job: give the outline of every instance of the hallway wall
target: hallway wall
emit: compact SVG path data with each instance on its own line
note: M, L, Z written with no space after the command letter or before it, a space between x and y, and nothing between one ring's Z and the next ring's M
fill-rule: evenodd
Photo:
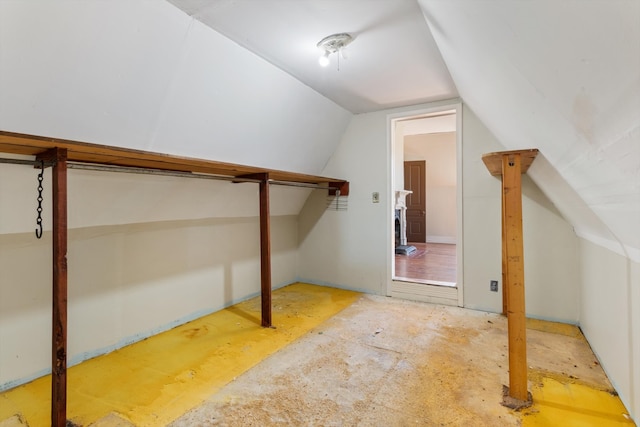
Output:
M392 201L389 194L390 162L389 116L436 106L438 103L358 115L354 116L340 144L323 173L344 177L351 182L347 211L327 211L321 218L316 214L325 202L325 195L315 193L310 196L301 212L299 220L299 273L302 280L385 295L390 277L387 258L392 241L391 218ZM495 293L489 290L489 280L501 280L501 246L500 181L489 174L481 159L482 154L504 149L471 110L464 105L462 119L463 156L464 298L466 307L493 312L501 312L501 292ZM531 180L525 177L523 195L527 312L529 316L574 323L578 322L578 294L579 278L574 275L578 265L577 250L578 240L570 226ZM380 192L380 203L371 203L371 192ZM364 152L368 161L361 161Z
M457 230L456 191L456 181L457 175L456 166L456 137L455 132L429 134L407 135L404 140L404 161L424 160L426 165L426 228L426 240L430 243L456 243Z

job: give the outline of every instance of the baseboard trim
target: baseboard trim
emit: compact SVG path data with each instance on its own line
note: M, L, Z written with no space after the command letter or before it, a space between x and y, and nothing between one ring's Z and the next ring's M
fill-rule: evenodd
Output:
M426 239L426 243L430 243L451 244L455 244L458 242L457 241L456 237L450 236L427 236Z

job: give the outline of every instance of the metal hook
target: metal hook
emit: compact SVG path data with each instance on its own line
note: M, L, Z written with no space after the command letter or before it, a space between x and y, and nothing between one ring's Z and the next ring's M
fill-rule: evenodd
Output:
M43 199L42 195L43 189L42 184L43 180L44 168L44 162L45 161L41 160L41 170L38 176L38 185L37 189L38 191L38 195L37 202L38 200L37 215L37 224L38 228L36 228L35 233L37 238L40 239L43 233L42 216L42 203Z

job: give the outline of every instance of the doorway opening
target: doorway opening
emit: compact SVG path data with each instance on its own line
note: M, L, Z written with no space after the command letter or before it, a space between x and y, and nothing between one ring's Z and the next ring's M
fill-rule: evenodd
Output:
M388 290L388 295L454 305L462 305L462 281L461 160L460 107L456 104L403 116L390 118L391 140L391 195L393 214L392 232L393 236L390 254L391 275Z

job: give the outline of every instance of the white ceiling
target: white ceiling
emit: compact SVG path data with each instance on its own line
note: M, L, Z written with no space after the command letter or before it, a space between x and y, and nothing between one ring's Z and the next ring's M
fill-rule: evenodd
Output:
M318 174L335 151L354 113L369 112L459 96L506 149L538 148L542 154L528 173L581 236L640 261L640 0L528 0L230 0L112 1L28 1L0 1L0 128L7 130ZM346 31L354 35L350 59L337 67L319 68L316 43L328 34Z
M470 107L507 149L538 148L541 154L529 171L530 176L573 226L577 234L638 261L640 257L640 0L585 1L579 0L541 0L522 2L503 0L482 1L466 0L451 1L419 0L430 28L465 104Z
M532 169L530 175L583 237L599 235L636 259L640 259L640 142L638 138L640 131L640 2L633 0L590 1L572 0L540 0L524 2L505 0L463 0L453 1L431 0L260 0L168 0L183 11L281 69L354 114L460 96L506 148L539 148L553 175ZM346 32L354 35L349 60L323 68L318 66L316 43L328 34ZM594 227L580 212L586 209L595 213L603 225ZM578 196L570 198L551 176L555 176ZM580 206L566 202L571 199L582 201Z
M260 1L248 0L168 0L186 13L290 74L300 81L353 113L360 113L457 97L457 91L416 0L373 1L369 0L307 0L303 1L277 0ZM340 61L339 71L335 54L331 58L331 64L325 68L319 67L316 43L328 35L343 32L351 34L355 39L349 46L349 59Z

